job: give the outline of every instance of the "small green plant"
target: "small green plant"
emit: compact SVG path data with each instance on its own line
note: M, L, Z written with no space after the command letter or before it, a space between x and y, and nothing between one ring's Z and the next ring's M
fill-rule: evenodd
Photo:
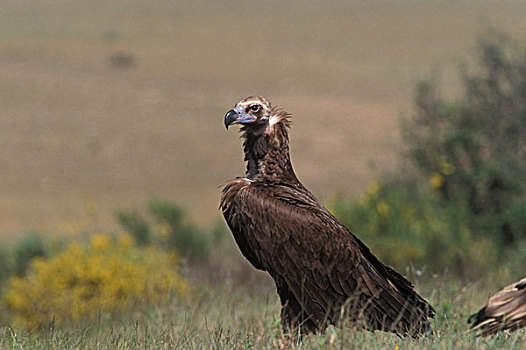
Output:
M14 248L14 273L18 276L23 276L25 273L33 258L38 257L43 257L46 253L43 240L38 234L34 233L30 233L22 238L16 245Z
M183 210L173 202L162 200L154 200L149 203L149 210L152 215L159 221L171 226L169 227L176 231L182 227L183 222Z
M114 68L115 67L120 67L120 68L133 66L136 62L136 58L133 54L125 52L118 52L113 54L109 57L110 61Z
M138 245L143 246L151 243L152 237L150 227L148 223L138 212L134 211L119 211L116 216L118 221L123 228L134 238Z
M4 247L0 247L0 289L4 282L12 273L12 260L8 250Z
M117 219L126 232L128 232L136 241L140 245L145 245L154 244L165 250L175 249L181 257L192 262L204 262L208 259L210 243L209 239L214 237L206 231L196 227L185 220L184 212L179 206L172 202L164 200L154 200L149 203L148 210L155 221L152 225L136 211L122 211L116 214Z
M167 201L155 200L150 203L149 208L150 212L159 223L157 230L169 246L174 247L180 252L181 256L189 259L195 262L207 260L209 251L209 244L207 235L201 230L193 226L183 222L183 210L174 203Z

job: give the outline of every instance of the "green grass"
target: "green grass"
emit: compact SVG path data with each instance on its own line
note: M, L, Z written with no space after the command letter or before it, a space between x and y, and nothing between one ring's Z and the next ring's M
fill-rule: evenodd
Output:
M221 283L206 281L189 305L181 305L175 301L167 305L136 311L133 316L123 320L112 322L103 316L95 323L81 326L77 325L42 331L17 330L7 326L0 329L0 348L5 349L95 349L258 349L294 348L301 349L455 349L459 348L482 349L523 349L526 345L526 331L522 330L514 333L505 333L486 338L476 338L473 333L468 333L466 320L469 314L483 304L490 291L495 291L495 283L501 283L499 279L465 284L445 277L433 278L426 282L422 291L436 307L437 315L434 321L435 336L415 340L400 338L394 335L380 332L373 333L354 329L349 325L341 327L330 327L325 333L306 337L300 345L292 345L288 339L282 335L279 325L279 307L277 297L270 281L258 273L249 272L251 282L242 284L236 281L239 277L226 278Z

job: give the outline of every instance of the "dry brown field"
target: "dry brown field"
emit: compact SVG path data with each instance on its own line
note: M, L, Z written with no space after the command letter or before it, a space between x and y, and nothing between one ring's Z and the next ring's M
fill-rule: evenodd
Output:
M115 228L114 213L117 209L142 208L153 197L173 200L185 207L194 221L205 226L221 218L218 210L219 184L244 172L237 132L224 130L223 115L238 99L260 93L295 115L292 133L292 159L299 178L324 202L337 192L357 192L382 171L393 167L402 149L398 129L399 117L410 115L415 83L437 71L444 94L453 98L459 90L457 75L459 63L473 58L477 38L490 26L506 31L520 41L526 32L526 0L471 0L270 1L25 0L1 0L0 17L0 236L5 237L33 229L59 233L69 224L80 224L88 215L99 228Z

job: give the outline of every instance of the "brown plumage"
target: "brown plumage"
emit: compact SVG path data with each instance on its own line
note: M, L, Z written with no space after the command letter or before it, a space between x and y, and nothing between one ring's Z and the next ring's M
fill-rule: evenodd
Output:
M414 289L413 285L403 276L379 261L366 246L336 219L297 179L290 162L288 133L290 114L273 106L263 97L249 97L239 102L225 116L225 126L241 124L244 151L247 164L246 177L232 180L226 183L222 191L220 206L226 221L242 253L255 268L266 271L273 277L282 306L281 313L282 325L288 330L309 333L324 329L327 325L349 320L370 330L381 330L394 332L398 334L415 336L432 330L428 318L434 316L434 310Z
M502 330L516 330L526 326L526 277L521 280L508 286L489 298L488 304L476 313L469 317L468 322L471 323L472 330L478 332L478 335L487 336Z

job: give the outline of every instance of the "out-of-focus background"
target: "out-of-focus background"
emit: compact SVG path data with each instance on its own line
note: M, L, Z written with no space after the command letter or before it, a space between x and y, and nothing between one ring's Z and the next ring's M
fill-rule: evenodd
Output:
M459 88L458 69L460 62L472 58L476 39L489 25L518 36L526 31L526 4L522 1L301 1L286 2L280 1L30 1L4 0L0 12L0 172L0 235L4 237L33 229L54 230L85 215L87 206L96 206L98 224L102 227L114 227L114 211L123 207L133 207L153 197L171 198L182 204L197 223L208 225L219 219L218 202L220 183L244 173L240 143L234 131L225 132L222 122L223 114L240 98L259 93L295 115L291 134L293 163L301 180L324 202L337 192L357 192L369 183L377 172L392 167L400 150L399 117L410 113L416 82L438 71L444 94L454 97Z
M242 148L236 129L224 130L223 115L239 100L250 95L262 95L294 115L290 134L292 159L298 177L379 259L404 274L436 309L435 338L412 342L391 335L358 331L350 324L305 339L297 348L375 348L398 349L491 348L524 349L525 332L476 341L466 322L499 288L523 277L526 264L526 6L525 0L212 1L66 0L1 0L0 15L0 348L207 348L286 348L291 344L279 323L280 306L272 280L243 259L218 210L221 183L244 174Z

